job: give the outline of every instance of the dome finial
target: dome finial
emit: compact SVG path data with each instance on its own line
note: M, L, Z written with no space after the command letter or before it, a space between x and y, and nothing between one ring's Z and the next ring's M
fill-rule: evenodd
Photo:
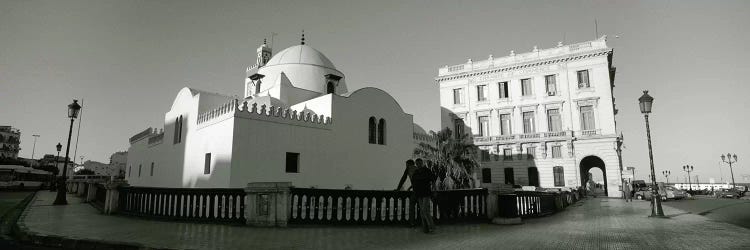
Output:
M304 30L302 30L301 39L301 45L305 45L305 39Z
M265 45L267 45L267 40L265 37L263 43Z

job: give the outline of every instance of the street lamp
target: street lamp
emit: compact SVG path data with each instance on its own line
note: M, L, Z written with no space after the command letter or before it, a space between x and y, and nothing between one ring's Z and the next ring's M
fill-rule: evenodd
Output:
M736 188L735 180L734 179L732 167L732 164L737 162L737 155L735 154L733 155L729 153L725 154L727 155L721 155L721 158L724 163L728 163L730 167L730 171L732 176L732 180L733 188Z
M668 186L669 184L669 176L671 173L671 171L667 170L663 171L662 172L662 173L665 177L667 184Z
M31 159L34 159L35 149L35 145L38 137L39 137L41 136L37 134L33 134L35 135L31 135L34 137L34 141L32 150L32 154Z
M651 112L653 102L654 98L649 95L647 90L644 90L642 96L638 99L641 113L644 114L645 121L646 125L649 154L650 165L652 186L653 186L652 192L652 196L653 202L656 206L652 206L652 210L651 217L664 217L664 213L661 204L661 200L660 196L658 192L658 187L656 181L653 159L652 146L650 133L649 116Z
M62 178L58 182L58 186L57 195L53 205L67 205L66 194L66 188L65 184L67 176L66 173L70 147L70 143L72 135L72 131L74 120L77 116L81 108L76 99L72 101L74 102L68 105L68 116L70 119L69 136L68 136L66 152L63 169Z
M689 165L685 165L684 167L683 165L683 171L687 172L688 176L689 189L692 193L692 187L690 173L694 171L694 166Z
M59 156L62 146L59 142L56 146L57 156L55 159L55 167L58 171L58 175L59 173L59 169L58 165L59 161ZM55 189L57 185L54 185L54 183L49 186L51 187L51 190L49 191L55 191ZM58 176L54 176L56 177L53 180L53 182L58 182Z

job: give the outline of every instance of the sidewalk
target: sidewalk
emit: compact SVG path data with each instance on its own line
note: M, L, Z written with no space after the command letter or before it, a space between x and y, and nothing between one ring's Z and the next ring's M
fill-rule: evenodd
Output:
M71 246L78 240L116 243L145 248L196 249L500 249L718 249L740 249L750 247L750 229L714 221L665 206L665 212L671 219L656 219L646 218L650 211L648 202L626 203L622 200L605 198L587 199L570 207L566 211L547 217L525 220L523 225L503 226L488 224L439 225L436 234L426 235L416 228L385 226L358 227L348 226L327 226L279 228L256 228L250 227L153 221L129 217L103 215L90 205L82 203L78 197L68 196L69 206L50 206L56 193L40 190L19 221L19 226L30 235L45 235L70 239L66 245Z

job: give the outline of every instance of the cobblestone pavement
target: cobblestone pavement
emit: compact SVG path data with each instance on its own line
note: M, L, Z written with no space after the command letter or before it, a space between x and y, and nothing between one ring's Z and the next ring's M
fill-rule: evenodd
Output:
M34 234L53 235L69 238L128 243L153 248L202 249L750 249L750 229L715 221L666 206L665 211L670 218L666 219L648 218L650 211L648 202L638 202L626 203L620 199L591 198L578 203L557 214L541 218L525 220L523 225L507 226L484 224L438 225L436 234L422 234L418 228L387 226L356 227L352 226L327 226L279 228L256 228L250 227L153 221L121 216L104 216L90 205L81 203L80 199L69 196L69 206L50 206L55 197L53 192L41 191L36 197L20 222L22 227Z

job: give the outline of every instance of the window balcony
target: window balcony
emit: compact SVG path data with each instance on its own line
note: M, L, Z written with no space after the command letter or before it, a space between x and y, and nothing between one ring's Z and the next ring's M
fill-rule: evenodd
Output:
M601 129L592 129L590 130L582 130L578 132L578 136L584 137L591 136L596 136L601 135Z

